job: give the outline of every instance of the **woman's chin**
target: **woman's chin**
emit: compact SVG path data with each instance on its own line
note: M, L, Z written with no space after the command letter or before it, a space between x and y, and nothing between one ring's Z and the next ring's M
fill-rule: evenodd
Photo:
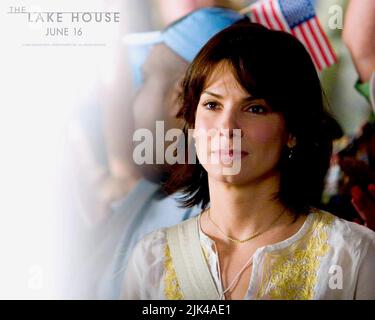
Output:
M246 176L242 173L237 171L235 168L228 166L215 166L215 168L209 168L208 173L208 177L221 182L239 185L244 184L248 180Z

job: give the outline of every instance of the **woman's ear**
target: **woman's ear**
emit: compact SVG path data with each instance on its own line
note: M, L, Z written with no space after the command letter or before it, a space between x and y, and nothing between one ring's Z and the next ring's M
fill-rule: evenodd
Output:
M288 148L292 148L296 146L297 142L297 141L296 137L291 134L290 133L288 139L287 144Z

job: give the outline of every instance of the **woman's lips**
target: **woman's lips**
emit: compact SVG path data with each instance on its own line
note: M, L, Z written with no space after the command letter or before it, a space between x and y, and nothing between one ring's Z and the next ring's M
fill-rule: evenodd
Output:
M249 153L245 151L229 149L230 150L221 150L213 151L212 153L220 156L220 159L224 160L228 160L241 159L247 156Z

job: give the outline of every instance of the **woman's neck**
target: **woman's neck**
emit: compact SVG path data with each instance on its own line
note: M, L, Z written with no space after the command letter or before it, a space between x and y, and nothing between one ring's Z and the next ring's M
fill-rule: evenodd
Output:
M261 183L257 183L238 186L219 181L213 179L209 179L210 200L210 214L211 218L225 233L238 239L243 239L256 232L261 232L271 224L285 209L283 205L275 197L279 188L279 179L275 176ZM291 218L285 215L284 219L277 219L285 223L285 217L289 222Z

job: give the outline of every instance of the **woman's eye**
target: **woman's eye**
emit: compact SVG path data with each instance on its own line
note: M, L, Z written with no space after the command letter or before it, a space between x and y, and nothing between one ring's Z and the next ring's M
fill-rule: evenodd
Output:
M254 105L249 107L245 110L251 113L258 114L264 114L268 112L267 108L264 107L260 105Z
M216 102L208 101L209 102L205 102L203 105L206 109L210 110L214 110L217 109L218 105Z

